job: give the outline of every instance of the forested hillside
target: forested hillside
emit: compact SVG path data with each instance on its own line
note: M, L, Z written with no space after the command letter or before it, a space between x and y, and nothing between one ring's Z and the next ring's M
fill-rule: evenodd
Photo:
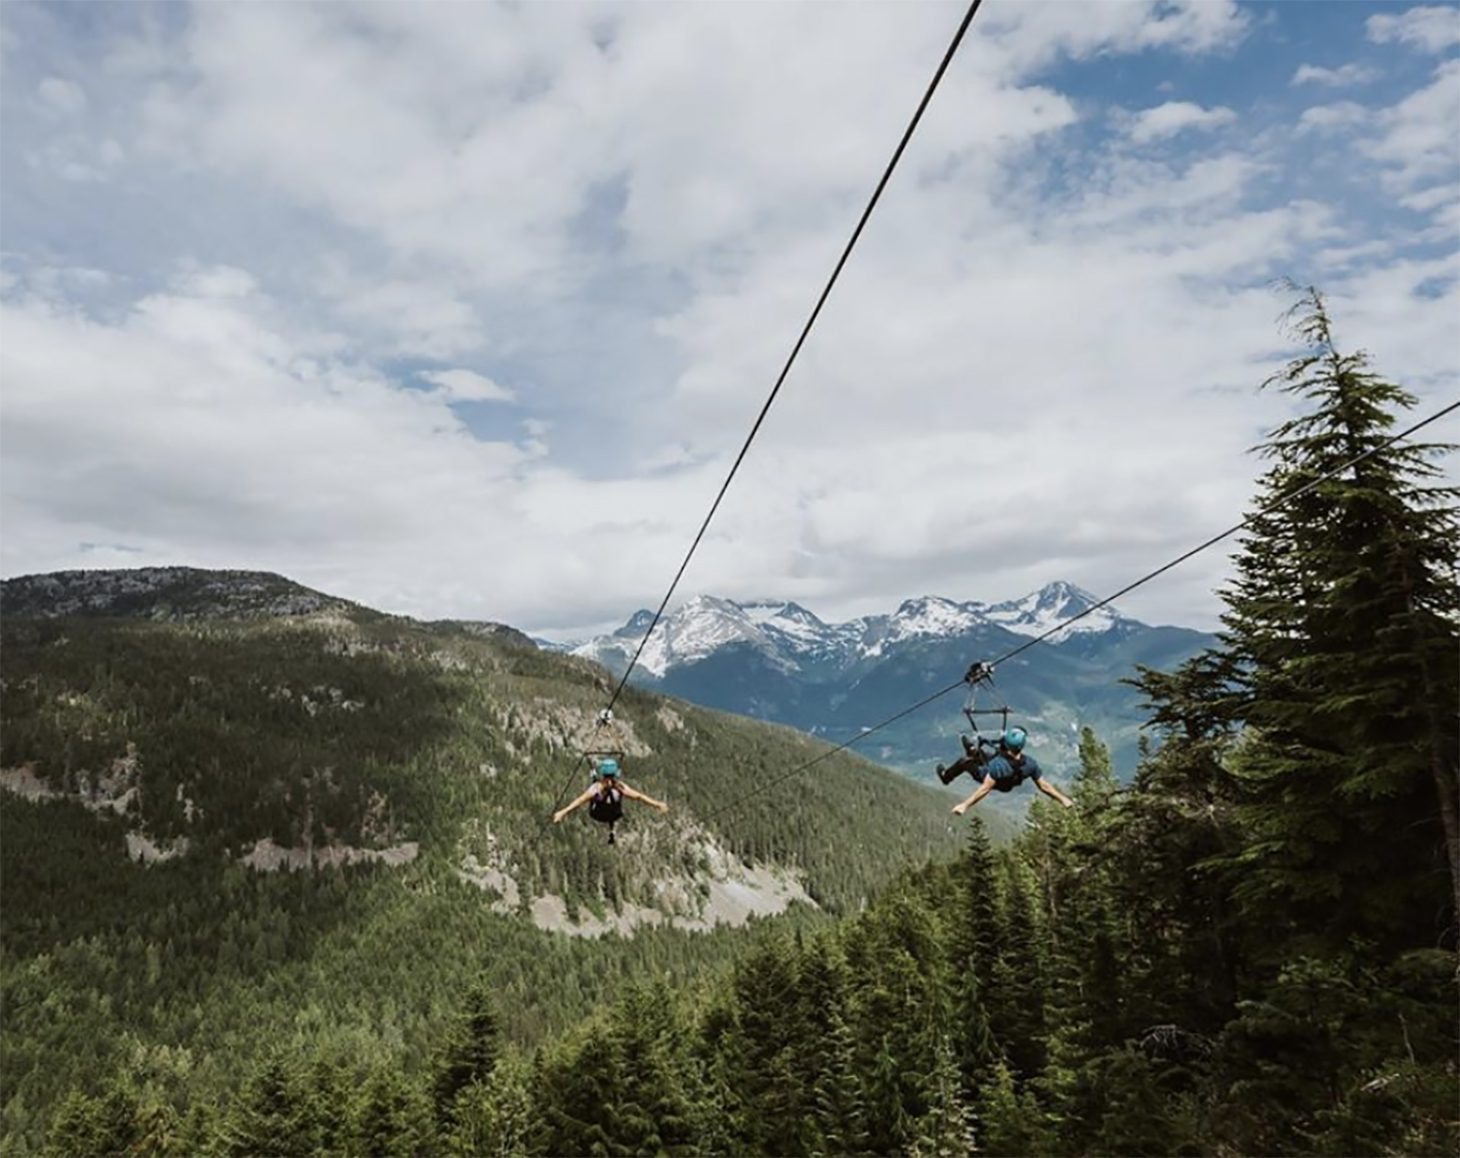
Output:
M653 971L617 974L595 1017L533 1054L510 1047L502 1024L511 1003L483 987L463 995L448 1034L394 1058L363 1057L299 1034L256 1063L238 1095L222 1108L199 1095L190 1057L138 1047L99 1092L67 1101L50 1134L51 1153L714 1154L1113 1154L1442 1154L1456 1150L1455 951L1413 938L1305 941L1294 926L1274 928L1259 910L1233 902L1233 860L1244 848L1242 821L1199 778L1213 751L1211 736L1175 739L1127 790L1115 784L1104 748L1087 732L1075 813L1036 803L1031 828L1012 848L994 852L976 819L960 859L906 876L865 913L833 929L763 936L722 981L678 990Z
M592 1008L600 975L693 975L726 966L750 933L641 927L654 921L709 927L725 895L768 913L803 898L782 920L813 921L861 907L902 865L955 852L947 793L929 793L847 754L826 761L798 781L755 789L825 747L795 733L630 691L618 709L628 780L670 803L670 814L629 810L614 847L582 813L550 827L553 800L581 790L587 772L574 758L609 690L604 670L465 625L427 625L332 607L327 614L172 621L6 615L3 625L3 778L0 813L0 958L4 987L4 1136L33 1149L65 1090L88 1088L132 1051L181 1050L191 1080L224 1095L272 1044L332 1042L352 1057L422 1058L469 979L485 976L504 1005L507 1038L531 1044ZM592 929L640 927L632 937L586 941L536 927L572 928L579 917Z

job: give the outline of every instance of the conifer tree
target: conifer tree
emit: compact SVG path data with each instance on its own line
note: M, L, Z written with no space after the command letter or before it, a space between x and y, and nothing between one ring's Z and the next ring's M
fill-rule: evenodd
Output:
M929 1084L929 1109L916 1123L914 1140L908 1153L916 1158L963 1158L973 1152L974 1140L970 1111L963 1097L960 1077L951 1045L946 1036L941 1036L934 1054L934 1064Z
M472 1082L458 1094L451 1116L455 1126L443 1140L443 1151L455 1158L506 1158L527 1152L531 1140L540 1128L537 1105L530 1088L530 1070L519 1061L504 1059L497 1064L490 1085Z
M1322 296L1309 289L1295 308L1305 352L1270 381L1305 404L1306 412L1280 425L1262 449L1272 464L1262 481L1257 515L1236 563L1223 636L1246 686L1245 719L1257 732L1240 764L1248 796L1243 813L1252 838L1241 860L1243 895L1290 914L1298 931L1334 946L1352 934L1401 943L1419 930L1452 923L1460 898L1460 743L1454 706L1460 698L1460 648L1456 648L1460 595L1450 570L1460 552L1453 488L1434 485L1436 446L1386 442L1398 414L1413 407L1416 398L1370 371L1367 354L1338 351ZM1335 477L1293 498L1298 489L1342 467ZM1435 889L1448 867L1450 890Z
M803 1011L797 996L797 962L794 950L785 938L768 938L757 951L736 968L733 981L735 997L734 1025L723 1039L726 1090L731 1100L733 1132L744 1148L757 1151L800 1152L811 1142L808 1136L811 1126L807 1093L796 1064L795 1046L806 1034L800 1019Z
M1022 1080L1032 1078L1042 1070L1046 1059L1045 1024L1045 1000L1048 983L1043 922L1040 918L1036 881L1029 868L1011 857L1001 862L1001 891L1006 899L1001 919L1000 950L990 974L984 1000L989 1022L1001 1052Z
M135 1092L115 1082L100 1097L91 1098L75 1090L62 1102L47 1137L45 1153L56 1158L67 1158L80 1154L110 1155L129 1153L138 1140L139 1132L136 1118L138 1106Z
M994 858L981 817L972 817L966 849L950 868L952 929L949 937L954 1038L953 1045L966 1088L971 1088L982 1079L999 1055L985 1007L985 989L990 985L998 952L998 877L994 870Z
M862 1100L853 1062L853 1039L848 1023L848 987L845 966L827 937L818 937L801 953L797 999L802 1008L800 1023L805 1029L791 1045L796 1057L793 1063L809 1091L810 1147L813 1153L849 1154L859 1152L865 1145Z
M693 1110L687 1095L683 1061L679 1051L680 1029L674 1003L667 986L661 979L652 984L628 986L610 1013L610 1032L623 1079L617 1091L615 1141L632 1152L684 1153L693 1140Z
M316 1154L343 1154L349 1151L351 1143L351 1128L350 1111L352 1087L351 1076L338 1058L321 1055L312 1062L305 1076L305 1093L309 1106L309 1115L316 1124Z
M438 1122L445 1128L450 1128L452 1107L459 1092L471 1083L487 1083L497 1062L500 1049L500 1024L492 996L485 983L476 983L467 991L463 1012L451 1029L437 1065L432 1087L432 1094Z
M549 1154L616 1154L616 1104L621 1077L612 1041L602 1025L592 1025L577 1044L563 1047L557 1056L542 1066L534 1083L542 1109L541 1128L537 1149Z
M1125 918L1124 955L1165 956L1159 966L1128 973L1128 999L1146 1012L1149 1024L1172 1021L1199 1033L1215 1033L1232 1014L1245 950L1241 915L1230 899L1236 872L1222 863L1242 845L1236 810L1242 787L1227 767L1236 732L1239 697L1234 661L1221 651L1207 651L1166 674L1143 667L1130 683L1144 693L1151 726L1164 737L1159 748L1145 752L1130 791L1123 796L1120 825L1105 848L1116 887L1115 907ZM1270 937L1271 929L1258 929L1253 934Z
M978 1089L976 1099L982 1134L975 1139L980 1152L1000 1156L1044 1155L1053 1151L1052 1137L1042 1113L1030 1092L1020 1090L1008 1065L1001 1061L995 1065L988 1078Z
M278 1052L265 1057L254 1071L224 1126L225 1142L228 1153L239 1155L266 1153L284 1155L309 1154L317 1147L318 1134L302 1079L295 1065Z
M388 1064L378 1068L366 1084L356 1117L354 1152L374 1158L390 1158L420 1155L433 1147L434 1135L430 1104L422 1091L411 1085L399 1070Z

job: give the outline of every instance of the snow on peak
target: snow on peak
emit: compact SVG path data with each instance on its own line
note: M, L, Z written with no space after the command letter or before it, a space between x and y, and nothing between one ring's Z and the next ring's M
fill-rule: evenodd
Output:
M757 601L739 605L748 618L764 631L766 636L793 654L803 654L835 646L837 631L806 609L792 602L767 600Z
M1097 597L1066 581L1055 581L1024 597L990 606L985 611L986 618L1012 632L1029 636L1042 635L1064 621L1086 611L1098 602ZM1113 606L1106 606L1087 615L1052 636L1056 642L1076 633L1092 633L1106 631L1124 619Z
M641 609L632 616L623 627L616 630L613 635L618 638L632 639L636 644L648 629L654 618L654 613L647 609Z
M944 636L961 634L977 626L982 622L981 605L974 603L960 604L939 596L925 596L903 602L888 624L889 632L884 642L921 636Z
M827 627L818 617L796 603L782 600L761 599L737 604L752 621L758 624L780 621L822 628Z
M1021 598L991 605L928 595L904 601L892 615L877 615L831 625L796 603L763 598L743 603L707 595L696 595L661 620L641 652L637 666L660 678L671 668L701 660L730 644L749 645L782 670L793 670L806 660L876 658L892 645L915 639L956 637L991 624L1023 636L1039 636L1095 605L1097 598L1069 582L1057 580ZM574 653L621 669L633 654L654 616L648 611L639 611L616 633L574 647ZM1103 607L1050 636L1057 643L1077 633L1100 633L1129 621L1112 607Z
M730 644L745 643L766 654L781 666L793 666L779 654L774 642L747 611L733 601L707 595L695 595L674 612L662 618L644 647L638 665L655 676L663 676L670 667L695 662ZM650 616L631 634L638 639L647 626ZM616 634L622 638L628 631L627 627Z

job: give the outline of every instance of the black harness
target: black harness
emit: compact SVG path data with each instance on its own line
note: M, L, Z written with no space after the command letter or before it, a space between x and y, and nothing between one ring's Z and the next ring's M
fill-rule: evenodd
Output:
M589 801L588 810L590 818L601 823L613 824L623 816L622 791L615 785L606 786L606 791L602 789Z

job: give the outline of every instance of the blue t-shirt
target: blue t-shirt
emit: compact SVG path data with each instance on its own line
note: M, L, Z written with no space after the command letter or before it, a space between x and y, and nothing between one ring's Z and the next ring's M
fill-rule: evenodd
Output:
M1025 779L1039 780L1043 772L1034 756L1025 755L1017 764L1009 760L1005 754L999 753L993 756L983 765L982 772L984 778L992 777L995 783L995 789L1001 791L1009 791L1018 786Z

